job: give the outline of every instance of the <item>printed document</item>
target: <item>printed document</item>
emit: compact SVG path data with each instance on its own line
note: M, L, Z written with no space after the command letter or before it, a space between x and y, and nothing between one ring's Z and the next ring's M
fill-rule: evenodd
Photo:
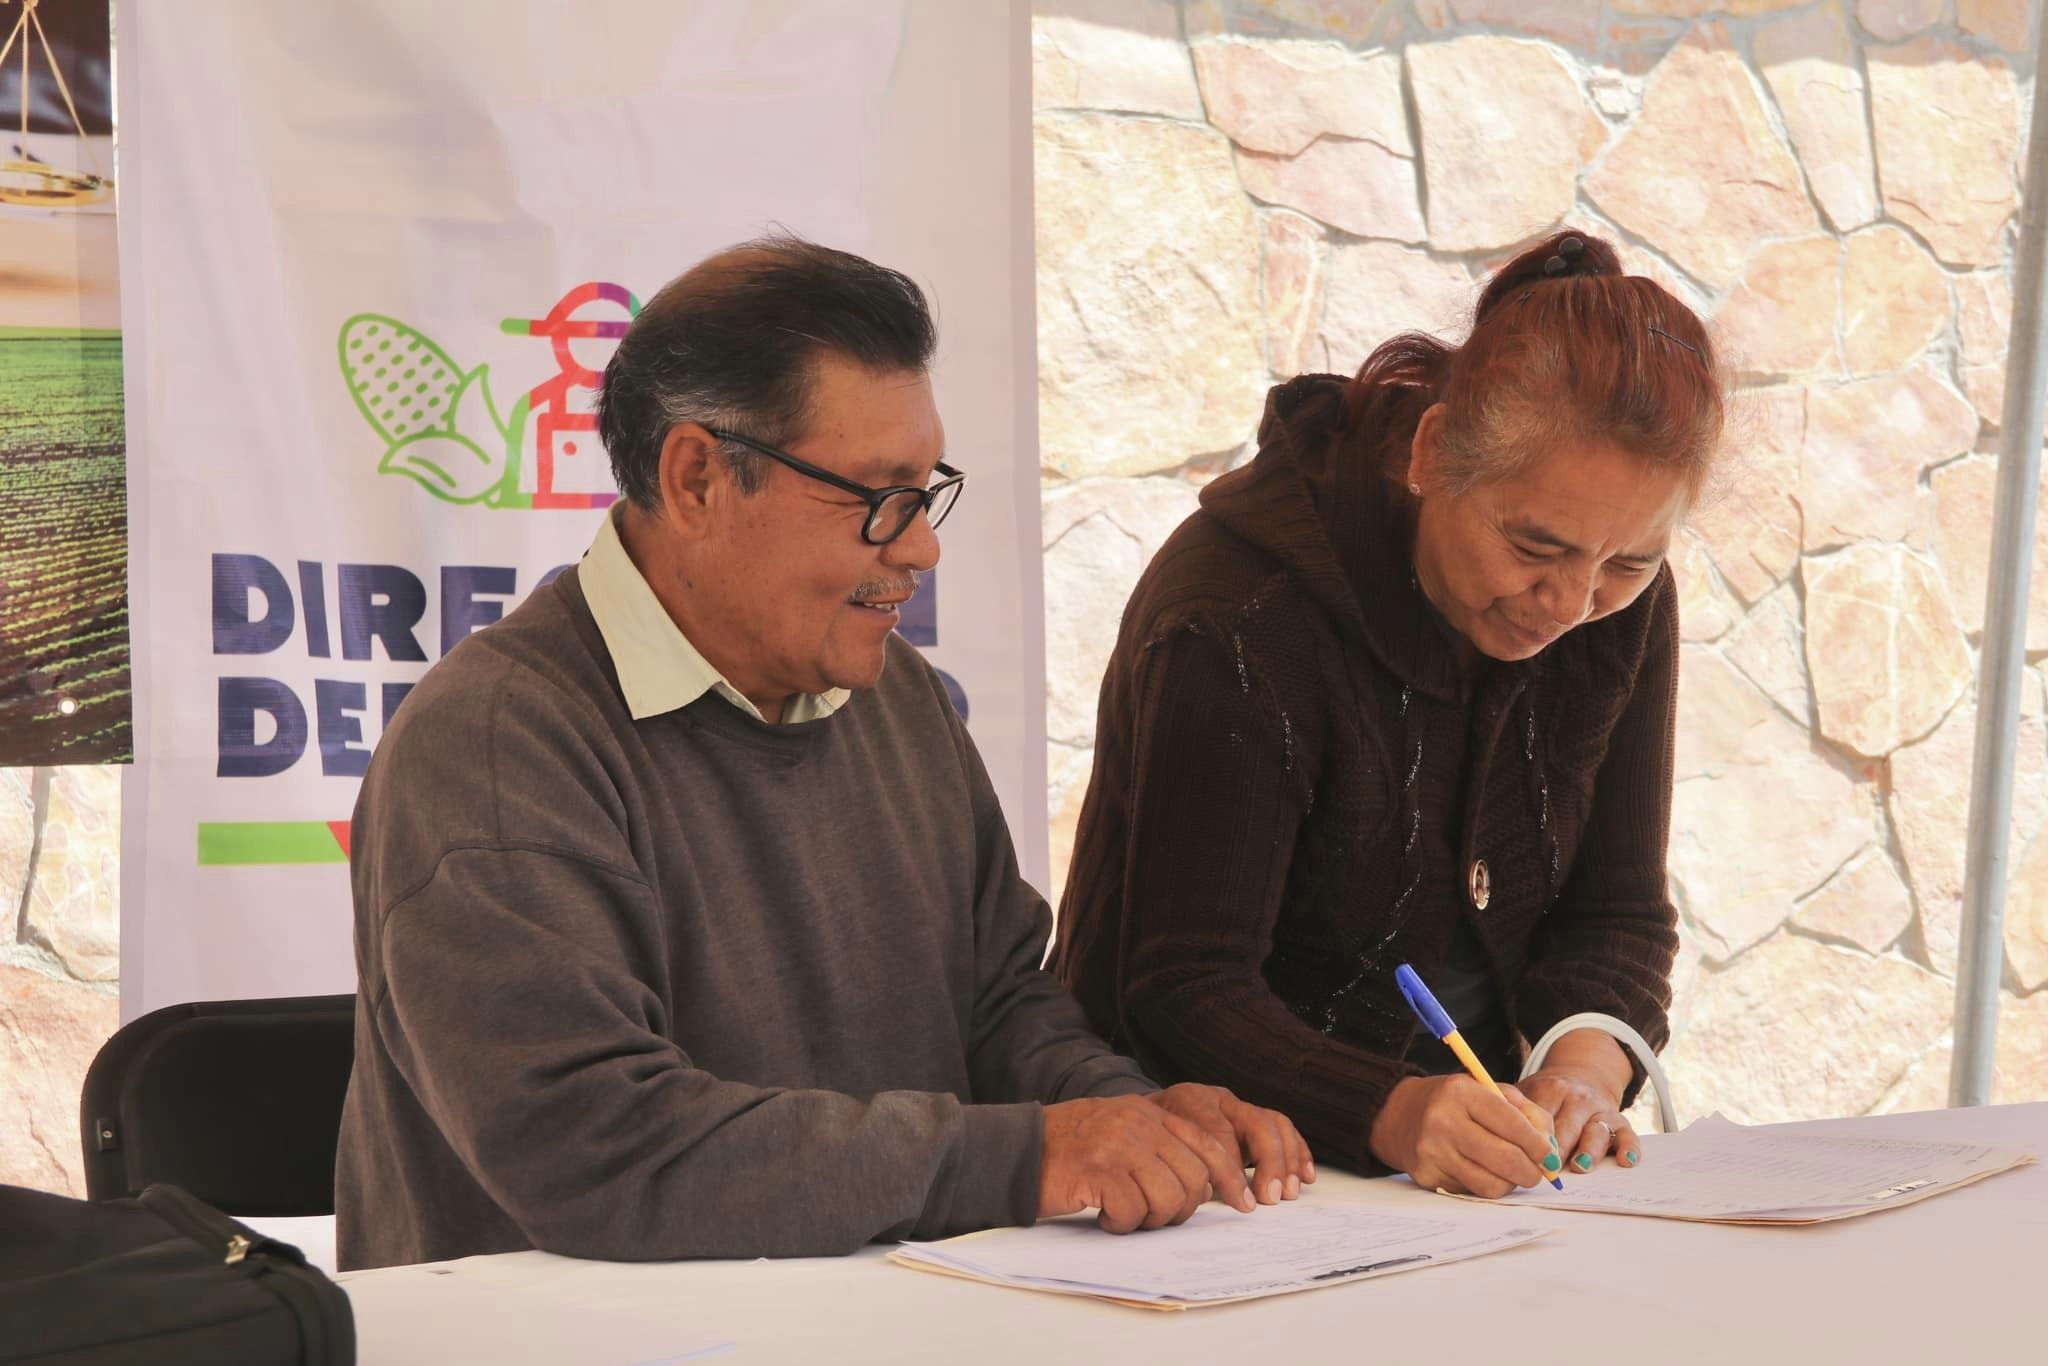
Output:
M1873 1135L1828 1135L1740 1125L1716 1113L1675 1134L1646 1136L1642 1166L1627 1170L1606 1162L1584 1176L1569 1173L1562 1194L1544 1186L1516 1192L1493 1204L1736 1223L1817 1223L1892 1209L1938 1195L2032 1161L2026 1152L1976 1143Z
M1074 1216L1029 1227L997 1229L934 1243L902 1245L890 1257L912 1267L1000 1285L1099 1298L1144 1308L1179 1309L1312 1289L1454 1262L1517 1246L1543 1236L1544 1229L1517 1226L1512 1215L1491 1219L1444 1219L1392 1214L1379 1207L1319 1203L1307 1196L1245 1215L1212 1202L1179 1226L1120 1237L1100 1231L1092 1216Z

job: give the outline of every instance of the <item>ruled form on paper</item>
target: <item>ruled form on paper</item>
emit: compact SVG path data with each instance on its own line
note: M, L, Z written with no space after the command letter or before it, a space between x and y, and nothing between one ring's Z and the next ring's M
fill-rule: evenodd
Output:
M1790 1224L1825 1222L1893 1209L1948 1192L2035 1160L2024 1151L1964 1141L1802 1132L1774 1126L1744 1126L1715 1113L1674 1134L1645 1136L1642 1166L1624 1169L1608 1161L1583 1176L1568 1171L1563 1193L1541 1188L1519 1191L1492 1203L1497 1207L1535 1206L1543 1209L1636 1215L1711 1222Z

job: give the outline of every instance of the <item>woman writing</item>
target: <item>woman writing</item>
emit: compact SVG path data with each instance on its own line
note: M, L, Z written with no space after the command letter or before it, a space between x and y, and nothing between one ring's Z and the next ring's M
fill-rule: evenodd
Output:
M1415 1020L1392 978L1403 961L1421 973L1496 1077L1514 1077L1528 1042L1575 1012L1604 1011L1662 1046L1677 933L1664 872L1671 799L1678 623L1667 552L1721 437L1723 395L1710 344L1698 317L1652 281L1624 275L1610 246L1581 234L1560 234L1506 265L1481 293L1470 337L1458 348L1412 333L1381 344L1352 379L1304 375L1273 390L1252 463L1214 481L1136 586L1102 687L1094 771L1082 811L1053 961L1103 1034L1165 1080L1202 1079L1290 1115L1322 1157L1409 1172L1420 1183L1491 1196L1608 1158L1632 1167L1640 1154L1622 1113L1641 1081L1632 1059L1605 1032L1574 1030L1504 1102L1473 1081Z

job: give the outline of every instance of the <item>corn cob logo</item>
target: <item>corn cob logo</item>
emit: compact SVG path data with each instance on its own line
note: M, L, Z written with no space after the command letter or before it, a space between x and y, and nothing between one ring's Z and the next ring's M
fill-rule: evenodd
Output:
M410 477L436 498L459 504L494 501L513 466L517 434L506 431L490 398L487 365L464 372L441 347L411 326L385 315L359 314L345 321L339 337L340 364L357 408L386 445L378 472Z
M354 403L385 446L378 472L409 478L444 502L504 509L605 507L616 499L613 493L563 492L554 487L558 460L574 459L582 442L586 457L599 451L593 417L572 395L593 393L602 377L572 354L572 341L617 340L628 323L575 317L585 304L609 303L637 316L640 302L621 285L593 282L573 287L542 319L505 319L502 330L551 342L558 371L522 394L502 413L492 396L488 364L465 370L445 349L416 328L388 315L364 313L346 319L338 336L339 363ZM521 458L531 428L536 486L531 492L521 489Z

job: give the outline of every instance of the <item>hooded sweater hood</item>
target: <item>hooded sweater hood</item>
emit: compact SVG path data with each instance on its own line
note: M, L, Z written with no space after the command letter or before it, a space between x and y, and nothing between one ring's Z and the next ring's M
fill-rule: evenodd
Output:
M1461 687L1455 656L1442 639L1412 575L1413 506L1388 463L1387 448L1369 434L1346 433L1342 419L1348 379L1333 375L1305 375L1271 389L1259 431L1257 455L1249 464L1214 480L1200 494L1201 508L1222 526L1279 563L1344 636L1361 639L1406 684L1446 699L1459 695Z

